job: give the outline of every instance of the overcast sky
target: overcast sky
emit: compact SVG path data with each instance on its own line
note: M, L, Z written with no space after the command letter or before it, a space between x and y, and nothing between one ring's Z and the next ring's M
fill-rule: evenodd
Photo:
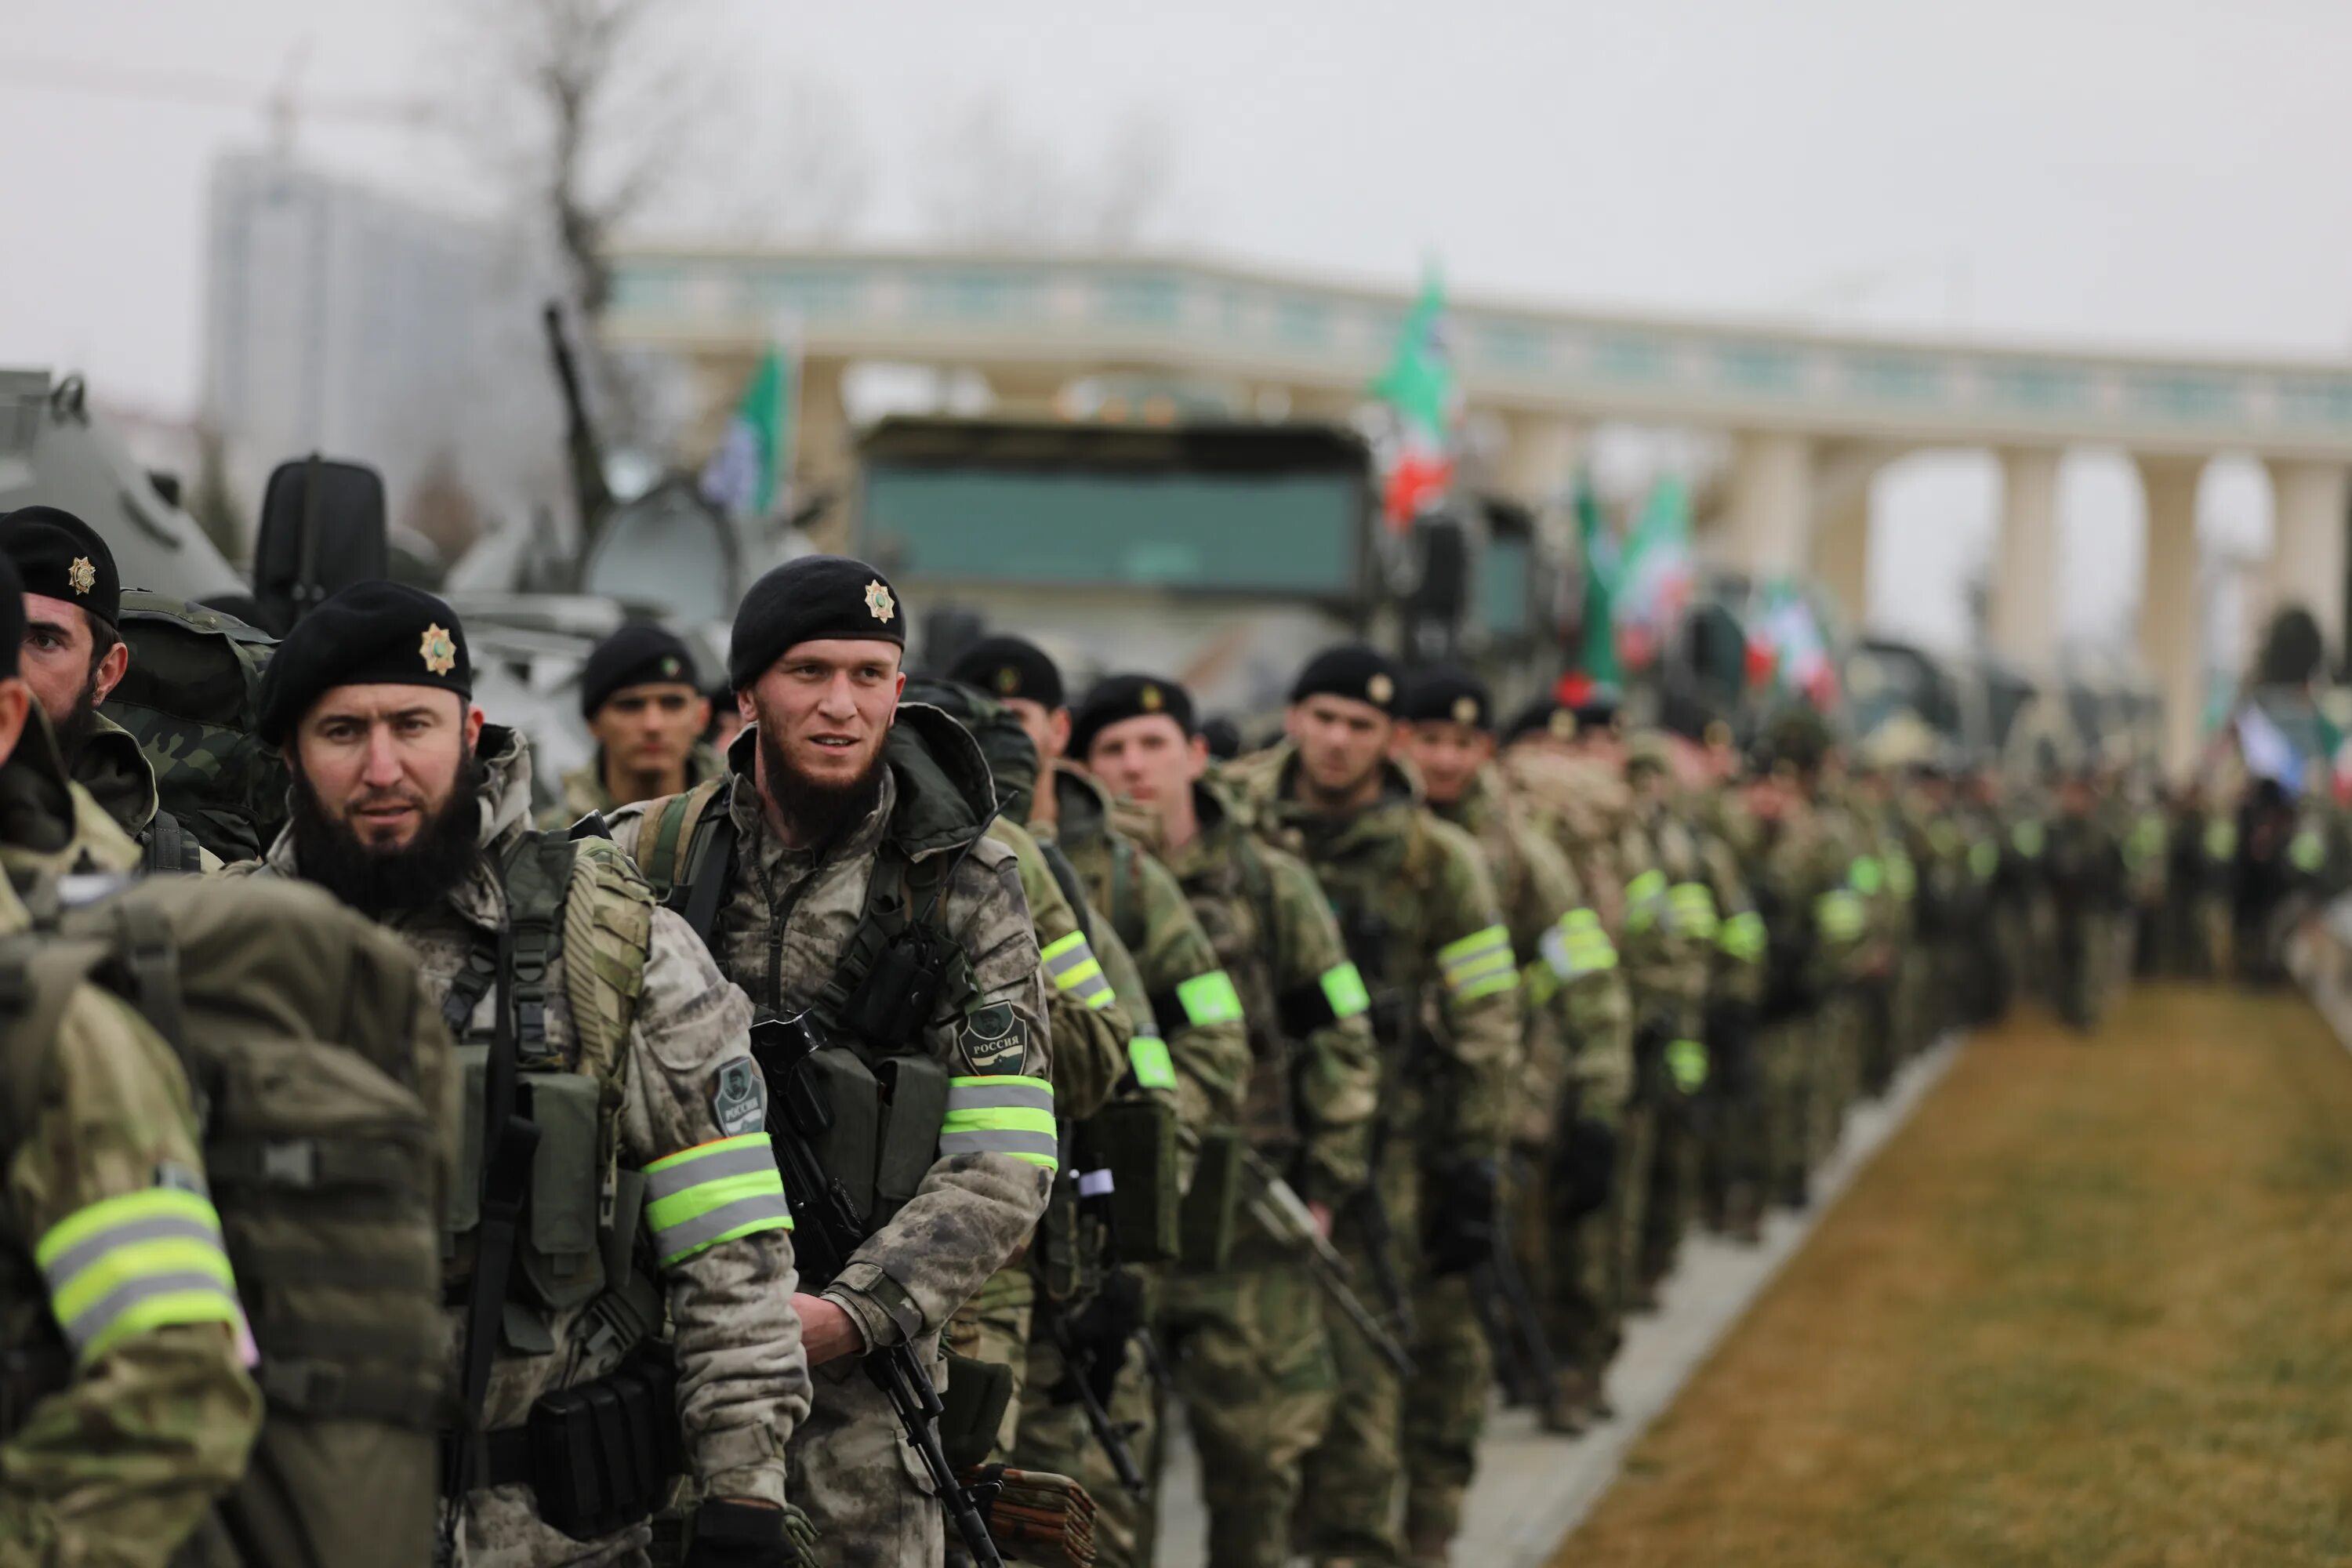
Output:
M918 231L922 161L958 107L988 93L1077 165L1139 112L1165 122L1179 170L1163 237L1186 249L1407 284L1423 254L1439 254L1456 289L1573 302L1788 315L1975 334L2332 356L2352 351L2351 5L2323 0L1972 0L1968 5L1814 0L1391 4L1378 0L1187 0L1184 5L704 0L709 53L761 96L820 83L838 134L872 172L858 231L899 239ZM102 396L168 412L188 410L197 389L204 176L215 152L259 140L261 110L65 87L47 65L250 81L257 98L299 51L303 91L323 101L440 96L462 71L463 31L441 0L395 5L331 0L9 0L0 6L0 100L10 131L0 165L0 361L82 367ZM1982 466L1961 458L1884 481L1877 579L1944 635L1958 629L1950 599L1905 588L1964 566L1998 500ZM446 134L350 124L319 115L301 127L306 155L436 201L481 208L490 187ZM2105 575L2135 560L2136 500L2111 458L2069 465L2070 558ZM2221 486L2220 510L2260 509L2260 485ZM2119 600L2075 606L2078 627L2113 615Z

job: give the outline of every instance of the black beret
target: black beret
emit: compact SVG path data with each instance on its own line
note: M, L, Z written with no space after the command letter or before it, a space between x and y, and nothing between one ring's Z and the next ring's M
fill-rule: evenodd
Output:
M419 588L375 579L355 584L331 595L295 625L278 645L265 672L259 699L258 734L267 744L279 744L321 695L337 687L367 684L415 685L448 691L471 700L471 667L462 626L446 603Z
M1175 721L1182 733L1189 737L1194 731L1194 709L1189 694L1181 685L1155 676L1131 673L1108 677L1095 685L1074 714L1069 749L1074 757L1083 760L1089 754L1094 739L1107 727L1128 720L1160 713Z
M1317 695L1330 695L1364 702L1393 715L1401 682L1398 666L1386 655L1365 644L1348 644L1326 649L1310 659L1295 682L1289 699L1293 704Z
M5 554L0 554L0 679L15 678L18 672L20 651L26 626L21 580L13 564Z
M581 678L581 712L591 719L615 693L633 686L659 683L680 683L698 689L699 682L691 651L681 638L662 626L649 623L627 623L597 645L585 662Z
M727 671L733 689L750 687L792 647L812 640L842 639L886 641L905 647L905 611L889 583L876 567L850 557L810 554L767 571L748 591L733 620Z
M1614 685L1596 679L1580 672L1572 671L1561 677L1557 685L1557 694L1562 705L1571 712L1580 729L1606 729L1616 721L1622 704L1622 694Z
M1057 666L1044 650L1029 640L1014 636L993 636L979 641L956 660L946 674L950 679L973 686L1000 700L1019 699L1036 701L1050 710L1066 706L1066 689Z
M1238 725L1232 718L1223 715L1214 715L1202 721L1198 730L1206 742L1211 757L1222 761L1230 761L1239 756L1243 749L1243 737Z
M1398 716L1408 721L1446 721L1490 731L1493 726L1491 693L1486 683L1474 674L1458 667L1440 666L1416 672L1407 684Z
M98 532L76 515L58 508L36 505L0 514L0 549L16 565L26 593L73 603L112 625L120 622L121 584L112 554Z
M1564 740L1574 736L1576 721L1572 710L1563 705L1554 694L1547 692L1536 697L1515 712L1504 729L1505 744L1512 743L1530 734L1544 733Z

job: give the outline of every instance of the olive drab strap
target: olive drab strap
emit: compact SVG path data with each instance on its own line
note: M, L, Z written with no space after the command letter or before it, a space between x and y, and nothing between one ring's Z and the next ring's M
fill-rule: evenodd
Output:
M1108 914L1114 930L1131 951L1141 953L1147 946L1147 923L1137 889L1136 848L1133 840L1116 833L1108 835L1112 849L1112 872Z
M635 861L656 899L685 920L708 947L731 874L737 840L731 809L731 777L714 778L664 801L640 823Z
M201 847L172 813L159 809L152 819L145 835L143 869L149 874L197 874L202 870Z

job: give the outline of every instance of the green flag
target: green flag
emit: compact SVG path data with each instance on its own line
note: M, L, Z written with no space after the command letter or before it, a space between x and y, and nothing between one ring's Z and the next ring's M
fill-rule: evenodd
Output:
M1581 634L1579 668L1597 681L1622 685L1622 674L1616 646L1613 610L1618 564L1616 542L1602 519L1598 498L1587 474L1580 471L1575 481L1574 506L1580 537L1582 583Z
M700 487L705 498L738 519L767 517L777 505L786 480L785 466L790 457L791 380L783 352L772 343L762 355L744 389L722 442L701 473Z

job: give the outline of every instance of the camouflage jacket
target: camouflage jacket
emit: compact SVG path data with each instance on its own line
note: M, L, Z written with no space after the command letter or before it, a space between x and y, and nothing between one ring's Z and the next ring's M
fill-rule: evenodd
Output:
M1296 750L1286 743L1229 774L1248 790L1258 831L1307 863L1329 897L1348 949L1374 1000L1372 1017L1383 1048L1382 1121L1433 1154L1500 1159L1516 1120L1515 1094L1521 1047L1521 1002L1515 953L1483 858L1470 837L1427 812L1405 771L1387 763L1379 796L1363 808L1337 816L1315 810L1295 796Z
M73 759L69 770L75 782L84 788L121 833L144 849L160 807L154 772L137 738L102 713L96 718L96 727ZM216 856L198 847L199 870L208 873L219 870L222 863Z
M1096 940L1116 944L1117 935L1093 929L1069 902L1037 840L1024 829L998 816L987 828L987 837L1013 850L1051 988L1046 998L1055 1111L1065 1119L1081 1120L1099 1110L1129 1070L1131 1043L1139 1026L1126 1002L1141 994L1139 987L1122 993ZM1132 967L1122 947L1118 959Z
M661 1269L679 1377L679 1409L694 1477L709 1494L784 1500L783 1444L809 1408L810 1379L790 1298L795 1279L789 1231L778 1224L671 1258ZM583 1061L568 967L579 960L583 935L628 930L627 911L602 881L575 875L564 914L565 943L556 951L546 979L546 1050L568 1066L616 1079L618 1163L634 1170L731 1137L720 1120L726 1070L748 1065L750 1009L678 916L653 908L622 1060L608 1065ZM481 942L505 921L508 903L491 858L528 828L530 794L529 750L513 731L486 725L479 743L488 773L478 797L483 858L436 907L386 922L416 952L430 994L442 1000ZM524 1354L503 1343L491 1375L485 1418L492 1429L521 1424L541 1394L609 1373L628 1347L598 1337L595 1319L584 1305L552 1318L553 1353ZM530 1562L564 1561L565 1538L513 1509L476 1503L469 1534L489 1533ZM300 876L290 828L281 833L262 862L243 862L229 872ZM483 994L471 1023L485 1034L495 1021L496 988ZM628 966L634 959L588 942L601 970ZM599 847L613 877L633 877L620 858ZM583 895L598 899L599 908L579 908Z
M231 1289L172 1297L181 1307L166 1322L113 1331L90 1324L86 1361L62 1390L19 1406L16 1390L0 1384L0 1562L163 1566L242 1473L262 1416L261 1398L247 1373ZM92 1271L135 1272L141 1262L135 1227L205 1203L198 1129L181 1067L168 1046L130 1008L94 990L69 1005L50 1054L43 1101L21 1142L0 1152L0 1352L60 1347L56 1324L67 1295L89 1296ZM0 937L26 930L30 920L7 881L0 878ZM33 820L22 799L11 796L0 829L11 846ZM61 816L47 837L63 840L71 832ZM173 1206L161 1214L146 1212L159 1199Z
M1625 830L1632 810L1631 792L1622 777L1596 762L1563 753L1543 741L1517 743L1500 756L1497 765L1513 795L1524 804L1534 824L1563 851L1611 935L1622 938L1625 931L1626 886L1651 867L1646 846Z
M1624 929L1620 943L1638 1021L1677 1037L1696 1037L1715 960L1718 920L1697 837L1664 795L1637 796L1622 836L1627 859L1646 858L1649 864L1627 883Z
M1696 837L1715 913L1714 951L1709 984L1710 1001L1751 1008L1760 1002L1765 983L1766 934L1750 890L1746 868L1752 857L1759 826L1727 787L1719 786L1685 793L1680 809Z
M1763 1013L1767 1018L1780 1019L1814 1010L1846 980L1854 953L1867 935L1867 910L1848 884L1851 858L1809 805L1799 803L1780 821L1759 823L1759 858L1749 883L1768 934L1768 969Z
M1335 1204L1369 1180L1370 1141L1380 1085L1380 1053L1370 1025L1364 983L1349 959L1322 889L1302 860L1253 838L1221 786L1204 782L1193 789L1199 832L1190 843L1161 851L1242 1001L1252 1057L1249 1086L1241 1111L1242 1123L1255 1148L1286 1165L1294 1185L1310 1200Z
M593 812L609 816L629 802L618 801L605 786L603 771L604 757L601 747L586 764L565 771L560 777L559 802L540 814L539 826L546 830L567 828ZM724 775L727 762L714 747L697 742L687 759L686 778L688 789Z
M1177 879L1165 866L1113 821L1111 798L1091 777L1064 765L1050 777L1056 799L1055 825L1050 835L1082 879L1089 903L1102 922L1114 929L1133 955L1147 990L1148 1009L1162 1033L1176 1076L1182 1124L1194 1133L1237 1122L1252 1061L1240 996Z
M954 868L940 898L940 925L956 935L973 982L969 996L943 995L921 1043L954 1077L1022 1077L1050 1081L1052 1069L1043 965L1014 853L982 835L996 806L987 765L969 733L940 710L912 703L900 705L877 806L832 844L795 849L775 836L752 776L757 731L739 735L712 808L730 812L738 839L732 879L710 939L721 970L764 1012L798 1013L814 1003L840 965L866 910L869 881L887 835L916 861L946 856ZM823 1294L848 1311L871 1346L929 1338L1012 1256L1044 1212L1055 1160L944 1148L910 1200L861 1247ZM666 802L625 806L611 821L615 841L634 856L642 826Z
M0 865L21 887L38 875L77 871L128 872L136 868L142 858L138 846L88 790L69 778L46 720L37 706L13 755L0 768Z
M1534 826L1515 796L1507 792L1497 768L1481 769L1457 801L1431 806L1437 816L1469 833L1485 854L1523 976L1527 1029L1526 1058L1518 1082L1520 1142L1538 1145L1550 1138L1561 1112L1588 1110L1605 1120L1623 1102L1632 1075L1631 1000L1614 946L1566 856Z

